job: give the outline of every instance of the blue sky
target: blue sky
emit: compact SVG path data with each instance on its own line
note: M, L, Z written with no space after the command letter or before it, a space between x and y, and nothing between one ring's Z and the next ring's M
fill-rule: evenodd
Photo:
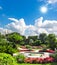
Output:
M16 19L24 18L26 22L26 24L34 24L34 20L38 18L39 17L43 16L45 20L46 19L53 19L57 20L57 11L55 11L57 8L52 6L53 5L50 6L49 4L48 6L48 10L49 9L48 12L44 14L40 12L40 8L41 6L45 6L47 4L43 1L45 0L39 1L41 0L0 0L0 5L2 8L2 10L0 10L0 20L2 24L6 24L10 22L9 20L8 22L8 17L18 18ZM51 10L49 8L50 8L54 8ZM6 16L3 16L4 15Z
M8 24L12 24L12 22L14 23L15 21L11 19L11 18L17 19L17 20L24 19L24 22L26 24L26 27L28 25L29 26L31 25L31 26L34 26L35 25L35 20L39 18L41 19L41 16L43 18L43 21L42 22L45 22L47 20L49 21L49 20L52 21L54 20L57 21L57 0L0 0L0 28L3 28L6 27L8 29L7 26L8 26ZM42 12L41 7L43 7L43 6L47 8L47 11L45 13ZM16 30L15 28L12 28L12 29ZM11 30L11 28L10 29ZM10 19L9 18L10 18ZM40 25L40 24L39 25ZM46 29L45 30L46 30ZM26 33L26 32L25 32Z

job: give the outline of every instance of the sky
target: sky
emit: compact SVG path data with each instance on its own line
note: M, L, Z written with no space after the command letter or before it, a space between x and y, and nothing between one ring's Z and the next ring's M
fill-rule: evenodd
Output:
M57 35L57 0L0 0L0 32L4 34L6 33L17 32L21 34L22 35L28 36L35 35L39 35L40 33L44 33L48 34L53 33Z

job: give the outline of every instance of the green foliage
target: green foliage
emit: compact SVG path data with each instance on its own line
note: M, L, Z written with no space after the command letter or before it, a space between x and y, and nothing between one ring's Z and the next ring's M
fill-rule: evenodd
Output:
M33 39L29 39L29 45L31 45L35 42L34 41Z
M44 52L48 49L45 48L44 47L42 51Z
M22 54L20 54L15 57L16 58L18 63L23 63L25 58L26 57Z
M41 40L37 40L32 44L35 46L40 46L41 44Z
M52 54L50 56L54 58L56 63L57 61L57 53Z
M6 35L8 41L9 40L11 42L18 43L23 40L23 38L20 34L16 33L13 33Z
M17 50L14 44L15 43L9 42L5 39L1 39L0 42L0 53L4 53L3 52L7 53L12 54L16 52L17 52Z
M49 48L53 49L54 51L54 47L55 49L57 44L55 43L57 43L56 38L57 37L53 34L49 34L48 37Z
M26 37L19 34L19 33L14 32L9 34L3 35L0 33L0 52L2 52L2 53L5 52L6 53L12 54L14 53L17 52L17 45L29 45L29 46L26 47L28 48L29 50L31 50L31 46L42 46L43 48L47 48L47 47L54 50L55 48L57 48L57 39L56 39L56 36L53 34L46 35L45 33L41 33L38 38L38 36L30 36L26 39ZM30 45L32 45L30 46Z
M34 41L38 39L38 36L29 36L28 39L32 39Z
M33 63L35 64L23 63L21 64L20 62L19 65L57 65L57 63L53 62L55 63L49 63L43 64L45 63L41 64L36 63L38 64Z
M41 33L39 36L40 41L41 39L42 44L46 44L47 37L46 33Z
M25 41L21 41L20 43L19 41L19 45L25 45Z
M16 60L9 54L4 53L0 53L0 65L17 65Z
M30 45L26 45L26 48L30 50L32 50L32 47Z
M45 49L47 49L47 45L43 44L40 45Z
M36 41L38 38L38 36L28 36L27 42L28 40L29 45L33 45L34 41Z

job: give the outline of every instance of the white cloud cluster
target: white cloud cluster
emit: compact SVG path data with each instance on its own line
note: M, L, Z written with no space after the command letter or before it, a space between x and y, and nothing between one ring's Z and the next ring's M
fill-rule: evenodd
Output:
M48 3L51 4L57 3L57 0L47 0Z
M18 20L14 18L7 18L12 21L12 22L6 25L6 29L0 27L0 32L4 34L6 33L17 32L21 34L26 36L39 35L41 33L45 33L50 34L48 33L53 33L57 35L57 21L55 20L44 20L43 22L43 17L41 17L35 20L35 24L33 25L26 25L24 19L22 18Z
M57 21L55 20L44 20L43 22L43 17L41 17L35 20L35 24L33 25L26 25L24 19L23 18L18 20L14 18L9 18L7 19L11 20L15 22L12 22L7 25L6 24L7 29L9 29L15 32L17 32L23 35L27 35L25 36L31 35L29 36L33 35L37 35L41 33L47 33L47 34L51 33L55 33L57 36Z
M7 27L7 28L11 30L19 33L24 34L25 28L26 30L26 25L23 18L19 20L18 20L14 18L7 18L10 20L15 21L5 26Z
M39 1L43 1L48 4L53 4L57 3L57 0L36 0Z
M0 26L0 33L5 34L10 33L14 32L8 29L2 28Z

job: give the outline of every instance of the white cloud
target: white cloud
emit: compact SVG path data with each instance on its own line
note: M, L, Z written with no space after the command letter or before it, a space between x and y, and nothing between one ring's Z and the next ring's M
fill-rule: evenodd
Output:
M11 21L15 21L13 22L12 22L8 24L7 24L5 29L0 27L0 32L4 33L2 34L6 33L17 32L21 34L26 36L39 35L41 33L45 33L50 34L48 33L53 33L57 35L57 21L55 20L44 20L43 22L43 17L41 17L35 20L35 24L33 25L26 25L24 19L22 18L18 20L14 18L7 18L11 20Z
M39 1L43 1L48 4L53 4L57 3L57 0L36 0Z
M6 26L7 28L13 30L11 31L15 31L22 34L23 35L26 28L26 26L25 22L23 18L19 20L18 20L14 18L7 18L9 19L13 21L15 21L11 23Z
M35 24L33 25L26 25L24 19L23 18L18 20L14 18L7 18L13 21L15 22L12 22L7 25L6 25L8 29L9 29L16 32L20 33L20 34L28 36L29 35L37 35L41 33L48 33L46 34L52 33L56 33L57 31L57 21L55 20L44 20L43 22L43 17L41 17L35 20Z
M41 34L39 33L44 33L48 34L48 32L43 28L39 28L38 33Z
M13 21L18 22L18 20L14 18L8 18L8 19Z
M42 23L43 17L41 17L35 20L35 26L40 27L42 26Z
M57 0L47 0L48 3L51 4L57 3Z
M12 31L8 29L2 28L0 26L0 32L3 34L5 34L13 32L14 31Z

